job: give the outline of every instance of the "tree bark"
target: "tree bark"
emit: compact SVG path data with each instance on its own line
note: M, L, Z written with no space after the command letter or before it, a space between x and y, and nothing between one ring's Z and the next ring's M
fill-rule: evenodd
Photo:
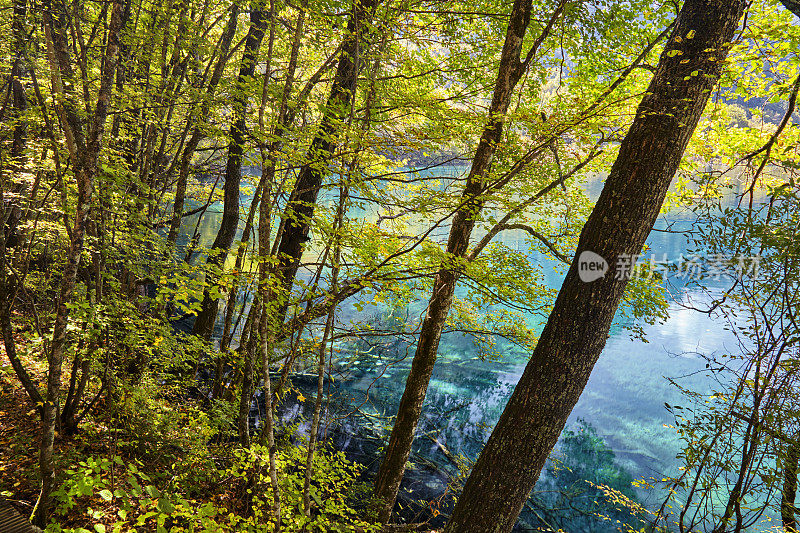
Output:
M601 195L582 232L575 256L531 359L465 485L444 532L510 532L522 508L585 385L607 339L609 329L628 280L613 273L617 261L639 253L653 225L685 149L722 70L722 64L745 6L744 0L686 0L632 126L622 144ZM606 260L611 272L591 282L582 282L578 274L583 252L594 252Z
M230 131L231 140L229 145L225 175L223 213L221 224L211 250L208 265L221 270L224 266L230 248L234 240L239 222L239 209L241 169L245 138L247 101L246 88L249 80L253 77L259 50L265 32L268 15L254 3L251 9L250 20L251 24L247 34L233 101L234 119ZM205 290L202 307L193 327L193 333L208 340L212 334L218 310L218 298L212 298L208 290ZM210 271L207 275L210 279L208 284L216 283L215 277Z
M786 533L798 533L796 517L797 510L795 505L798 477L798 464L800 461L800 443L795 441L788 444L787 447L784 470L784 483L782 488L781 501L781 514L783 527Z
M800 18L800 0L779 0L783 5L794 14Z
M514 89L527 68L528 60L521 62L522 45L530 20L532 0L516 0L513 5L501 57L498 74L489 113L489 120L482 133L461 198L461 206L454 215L447 246L447 258L442 262L436 275L427 313L421 327L420 337L384 458L375 480L374 493L377 500L379 521L385 522L389 520L403 476L430 379L435 363L441 334L452 303L459 272L459 262L465 257L474 225L483 205L480 195L484 187L484 181L491 168L493 157L502 138L504 123ZM564 7L560 1L528 57L533 57L537 48L549 33Z
M257 325L259 336L259 349L262 359L262 371L264 382L265 415L264 426L261 436L262 445L267 444L269 456L269 470L273 496L273 506L275 517L275 530L280 531L282 522L280 492L276 463L277 449L274 431L273 402L273 394L270 373L270 357L273 346L271 342L274 338L274 323L269 315L275 310L275 302L269 299L274 292L270 287L271 269L269 264L262 259L269 256L271 235L272 219L271 203L268 199L267 189L271 186L271 182L264 182L265 190L261 193L265 196L259 207L259 217L258 238L259 252L262 258L258 266L259 270L258 299L263 301L264 310ZM271 3L273 10L275 5Z
M338 138L353 101L361 65L362 51L366 46L367 26L380 0L354 0L353 9L342 45L342 50L321 123L306 155L306 161L299 172L295 185L283 214L284 226L277 252L278 264L276 285L283 288L282 302L274 319L278 323L282 322L288 307L288 295L291 291L305 245L309 239L310 223L314 215L316 201L330 160L338 144Z
M48 43L48 53L54 92L62 93L62 100L59 111L78 186L78 201L67 260L62 277L54 324L52 341L48 365L46 398L43 407L42 434L40 446L39 463L41 475L41 492L32 516L37 526L44 527L47 521L55 478L55 468L53 457L56 424L69 310L68 306L75 288L77 270L83 249L87 223L91 206L93 188L111 97L112 88L119 51L119 35L125 23L121 0L116 0L111 11L105 54L94 115L86 132L78 113L78 99L71 84L74 78L65 30L67 16L63 5L52 6L49 0L44 5L44 25Z

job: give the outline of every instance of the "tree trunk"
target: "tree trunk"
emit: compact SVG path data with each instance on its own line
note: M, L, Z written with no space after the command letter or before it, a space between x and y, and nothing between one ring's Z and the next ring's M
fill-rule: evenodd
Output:
M339 133L352 105L366 41L368 24L380 0L354 0L353 11L349 20L342 46L342 50L321 123L306 155L306 161L299 173L293 190L283 215L284 226L277 252L279 263L277 270L277 286L284 289L283 301L273 319L278 323L282 322L288 306L288 298L298 269L305 244L309 239L310 223L314 215L316 201L330 160L337 146Z
M265 31L266 23L269 18L264 10L258 8L254 2L250 16L251 23L246 40L232 105L234 112L234 119L230 131L231 140L228 150L224 188L223 214L221 224L211 250L207 265L222 270L230 248L234 240L239 222L239 211L241 168L245 138L247 101L246 88L249 80L253 77L259 50ZM193 327L193 333L208 340L212 334L218 310L218 299L212 297L207 289L204 294L202 307ZM216 283L215 277L210 271L208 285Z
M13 329L10 318L11 312L11 306L17 290L11 290L10 286L12 282L6 280L0 287L0 330L2 333L6 354L16 374L32 403L35 404L40 415L44 414L41 404L43 404L43 400L39 390L20 360L16 351L16 346L13 334ZM3 274L6 279L11 276L7 274Z
M418 344L383 461L376 477L374 491L377 500L379 521L385 522L389 520L403 476L436 358L442 330L451 307L458 278L458 259L465 257L476 218L482 209L483 201L480 197L497 148L501 141L505 119L514 89L527 68L527 64L520 61L524 37L530 20L532 0L516 0L513 6L501 57L498 74L489 113L489 122L484 128L458 208L453 219L447 246L448 259L442 262L436 275L427 313L422 324ZM534 47L543 41L563 9L563 1L559 3Z
M781 3L789 10L797 16L800 17L800 0L780 0Z
M28 103L22 79L28 77L26 43L27 39L25 21L27 14L26 0L15 0L13 5L11 75L8 89L11 93L12 101L13 138L10 152L11 160L12 179L8 183L4 175L0 177L0 327L6 353L18 378L41 415L42 411L42 398L38 389L17 355L11 320L11 314L20 285L19 279L12 269L14 255L10 249L24 247L18 228L22 218L21 192L24 187L23 171L26 163L25 150L27 143L27 120L24 116Z
M274 337L273 321L270 316L275 308L275 302L268 299L274 292L270 287L270 279L271 269L269 264L262 259L269 255L270 247L272 219L271 203L268 199L271 183L265 181L263 193L264 199L260 204L259 213L258 242L260 254L262 258L259 264L258 298L263 302L264 311L261 315L258 324L259 349L262 359L262 371L264 382L265 419L261 437L262 445L267 444L269 456L269 471L273 494L273 509L275 517L275 531L280 531L282 522L280 492L276 462L277 449L274 432L273 401L273 395L270 373L270 357L272 350L271 342Z
M181 158L173 208L173 212L167 239L168 243L174 245L180 228L191 161L197 147L203 136L200 126L207 119L210 109L210 101L222 76L232 41L234 37L239 15L239 3L234 3L231 8L231 12L228 24L219 41L219 58L208 84L198 120L193 129L191 137L184 147Z
M781 514L783 527L786 533L798 533L796 517L797 510L795 505L798 477L798 464L800 461L800 443L794 441L787 445L787 449L784 470L784 482L781 497Z
M54 92L61 93L63 97L59 112L78 184L78 201L67 260L63 273L53 330L51 349L48 365L46 398L44 403L39 460L41 476L41 492L32 516L37 526L44 527L47 522L55 478L55 468L53 457L56 423L69 310L68 306L74 291L77 271L83 249L87 222L90 210L95 175L111 98L111 91L119 49L119 35L125 21L122 15L122 3L118 0L113 5L109 24L106 49L96 107L88 131L84 131L83 122L79 117L77 99L71 83L74 78L65 31L66 14L61 6L53 8L48 0L44 6L44 25L48 43L48 53Z
M744 0L686 0L632 126L622 144L601 195L580 236L576 254L531 359L465 485L446 529L446 533L510 532L522 508L585 385L604 346L615 313L628 280L612 272L591 282L582 282L579 276L579 268L591 258L581 254L592 252L603 258L612 270L620 261L639 253L655 221L680 160L720 74L723 62L745 6Z
M28 122L25 116L28 106L28 101L24 85L26 78L28 78L27 35L25 30L26 24L27 7L26 0L14 0L12 20L12 54L11 77L9 81L9 88L12 98L13 139L11 149L11 167L14 178L13 191L16 195L20 194L25 187L25 181L22 175L26 165L25 149L27 144L28 130ZM16 237L17 245L21 240L17 234L17 226L21 220L21 209L20 202L15 198L11 198L12 212L5 222L7 226L6 245L13 244L12 239Z
M260 344L258 332L254 329L245 344L241 345L239 351L244 361L242 380L237 418L237 429L239 434L240 444L245 448L250 448L249 416L255 385L255 361ZM260 304L254 309L254 323L259 324L264 310Z

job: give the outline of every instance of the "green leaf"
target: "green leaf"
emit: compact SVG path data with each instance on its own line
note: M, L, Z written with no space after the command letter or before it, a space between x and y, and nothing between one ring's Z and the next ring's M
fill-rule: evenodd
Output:
M114 496L112 492L108 489L104 489L99 492L100 497L106 501L110 501L112 500Z
M157 509L161 512L165 514L172 514L175 510L174 506L170 500L164 497L160 497L157 504Z
M313 491L310 491L310 495L315 502L319 508L323 508L324 506L322 501L315 490L311 490Z

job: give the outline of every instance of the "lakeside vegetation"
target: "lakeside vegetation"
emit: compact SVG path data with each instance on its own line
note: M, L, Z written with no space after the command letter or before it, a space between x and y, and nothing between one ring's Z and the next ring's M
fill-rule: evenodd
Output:
M0 0L3 96L0 106L0 258L0 496L46 532L211 531L586 531L797 531L795 502L800 454L797 408L800 187L797 180L800 13L795 0L619 0L407 1L379 0ZM688 274L687 260L655 270L644 244L660 213L671 207L693 213L688 239L697 312L724 316L737 344L702 355L713 394L676 382L687 403L667 406L682 444L679 472L667 472L652 486L627 472L597 429L584 422L566 426L615 322L642 338L642 325L666 319L668 277ZM498 424L478 433L474 458L450 450L434 417L428 392L446 335L458 334L486 362L521 353L529 362L516 383L501 392ZM338 368L368 365L398 381L388 409L353 409L377 428L367 461L348 457L327 437L349 417L330 406ZM423 438L449 466L428 465L448 486L403 493L414 448ZM374 377L364 377L364 404L380 392ZM586 182L607 175L599 197L587 194ZM524 236L524 247L511 247L501 239L513 231ZM464 426L486 422L466 407ZM553 267L564 275L557 288L547 284Z

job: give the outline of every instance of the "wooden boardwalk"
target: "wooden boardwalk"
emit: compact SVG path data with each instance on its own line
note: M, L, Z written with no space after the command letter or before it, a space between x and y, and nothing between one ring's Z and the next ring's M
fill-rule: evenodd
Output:
M28 519L19 514L13 506L9 502L0 497L0 533L35 533L41 530L33 526Z

